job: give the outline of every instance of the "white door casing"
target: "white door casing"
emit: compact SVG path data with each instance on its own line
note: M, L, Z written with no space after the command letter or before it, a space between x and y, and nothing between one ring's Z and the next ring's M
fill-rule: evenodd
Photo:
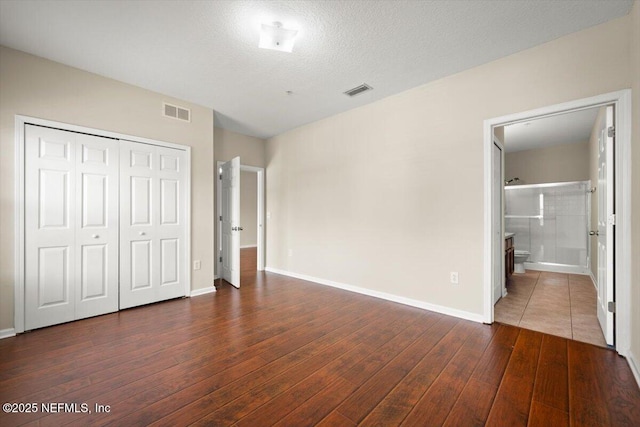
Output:
M120 160L121 169L120 178L120 309L127 308L178 297L185 295L186 269L188 265L186 257L186 229L185 224L187 209L185 205L186 185L186 153L180 150L126 141L121 141Z
M598 183L596 192L598 200L597 265L597 279L598 283L597 302L597 316L607 344L614 345L614 314L608 310L608 303L614 301L614 167L614 138L613 133L609 134L609 129L613 129L614 119L614 113L613 106L607 106L605 119L600 123L598 147Z
M492 216L494 236L493 245L494 256L493 265L493 304L497 303L502 295L504 286L503 282L505 277L504 262L505 257L504 252L504 240L502 230L503 206L503 192L504 182L502 170L502 149L494 139L492 155L493 177L492 206L493 204Z
M491 192L492 186L492 170L491 163L492 155L493 129L498 126L503 126L584 109L612 105L615 109L615 150L613 150L615 168L609 167L615 179L614 191L615 221L613 244L614 257L615 297L615 322L614 333L615 349L620 355L631 358L632 311L635 307L632 296L632 272L631 241L632 215L631 178L632 174L631 149L632 145L631 134L632 123L631 88L520 112L484 120L483 156L484 160L484 228L483 309L483 319L487 324L495 321L492 300L492 246L493 236Z
M222 260L221 264L222 278L224 279L236 288L240 288L240 233L242 229L240 225L240 172L241 166L239 157L236 157L220 166L221 184L221 253Z
M32 329L118 310L118 201L117 197L118 163L118 143L114 140L32 125L25 125L25 329Z

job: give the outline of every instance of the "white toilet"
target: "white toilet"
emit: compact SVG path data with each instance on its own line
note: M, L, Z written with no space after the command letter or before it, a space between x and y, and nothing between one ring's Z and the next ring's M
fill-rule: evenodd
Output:
M514 252L514 272L517 273L525 273L524 262L526 262L531 254L527 251L521 250L516 249Z

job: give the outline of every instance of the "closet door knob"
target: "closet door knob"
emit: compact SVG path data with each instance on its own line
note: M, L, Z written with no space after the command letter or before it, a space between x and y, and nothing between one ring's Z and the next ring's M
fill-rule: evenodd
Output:
M94 234L93 233L92 238L96 239L100 237L98 236L100 235Z
M139 231L139 235L141 236L144 236L146 233L141 231L140 233Z

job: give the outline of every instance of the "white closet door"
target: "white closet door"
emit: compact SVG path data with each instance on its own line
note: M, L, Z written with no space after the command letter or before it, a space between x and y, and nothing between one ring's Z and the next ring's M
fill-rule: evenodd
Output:
M185 245L186 235L184 194L186 181L185 177L186 167L184 151L171 149L144 144L121 141L120 210L120 308L127 308L186 295L185 280L186 256Z
M118 146L116 141L37 126L25 125L25 326L27 330L60 323L117 310L117 275L118 225L117 214Z
M159 250L159 293L158 300L170 299L186 295L186 269L188 265L186 259L186 206L185 202L186 182L186 153L181 150L160 147L156 147L159 165L158 176L158 200L157 231Z
M82 134L78 134L76 145L76 234L77 261L75 267L76 287L76 319L84 318L117 311L118 307L119 213L118 207L119 155L119 142L115 140Z
M75 143L77 134L46 128L27 125L25 129L25 330L32 329L73 320L75 316L75 232L74 202L76 189L75 166Z

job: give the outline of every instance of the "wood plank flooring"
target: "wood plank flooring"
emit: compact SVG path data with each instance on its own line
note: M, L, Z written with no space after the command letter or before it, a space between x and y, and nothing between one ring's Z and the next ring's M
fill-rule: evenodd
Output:
M245 269L240 290L222 283L217 293L165 302L30 332L0 341L0 402L37 403L38 413L0 414L0 425L152 426L213 425L264 426L442 425L573 426L640 425L640 391L625 360L610 350L504 324L484 325L278 275ZM42 403L86 403L93 413L42 413ZM109 405L109 413L96 413L94 404Z

